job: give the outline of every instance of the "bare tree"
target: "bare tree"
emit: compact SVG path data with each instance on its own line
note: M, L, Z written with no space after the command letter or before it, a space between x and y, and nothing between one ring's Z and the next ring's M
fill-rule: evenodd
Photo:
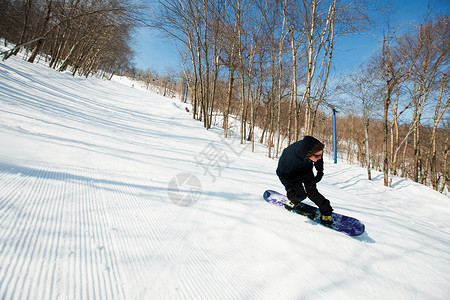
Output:
M420 111L425 105L435 103L432 131L424 160L422 172L420 172L419 163L419 158L421 155L419 146L420 134L420 128L417 124L415 127L415 140L414 179L426 183L429 171L433 174L431 179L433 187L437 190L436 169L436 134L439 123L449 104L448 89L449 76L448 71L450 43L449 42L449 21L448 17L443 17L435 22L428 22L419 27L417 33L412 38L406 37L411 50L417 53L418 58L414 63L411 75L412 86L414 87L412 95L415 107L415 111L419 119L422 115Z
M381 101L380 90L376 84L377 80L371 67L368 66L364 68L361 68L352 74L348 76L346 83L337 88L343 90L345 95L351 97L350 101L357 105L357 112L362 112L361 124L364 129L364 139L363 143L365 147L365 152L363 164L366 167L368 180L371 180L371 150L369 128L371 121L374 117L375 112Z

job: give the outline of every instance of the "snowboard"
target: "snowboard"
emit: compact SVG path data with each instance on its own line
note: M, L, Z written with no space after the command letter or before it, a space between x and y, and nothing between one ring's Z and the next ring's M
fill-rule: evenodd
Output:
M357 219L347 216L332 212L333 224L330 226L324 226L336 231L344 233L350 236L358 236L364 233L365 229L365 225ZM307 217L316 223L321 224L320 219L320 214L319 209L310 205L304 203L300 203L296 209L297 210L292 210L292 212L303 215ZM264 192L263 196L266 201L274 205L284 207L284 206L288 200L286 196L282 194L272 190L268 190Z

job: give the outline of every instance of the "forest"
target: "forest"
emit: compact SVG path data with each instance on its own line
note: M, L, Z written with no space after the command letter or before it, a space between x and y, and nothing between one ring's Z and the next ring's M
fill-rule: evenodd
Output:
M332 152L332 129L331 110L337 111L338 150L340 158L367 168L368 180L373 169L384 172L384 185L391 186L393 176L401 176L429 186L442 193L449 194L449 176L450 116L447 109L450 102L449 87L449 16L430 13L420 24L405 29L390 23L388 8L371 7L367 1L307 0L232 0L228 1L206 0L158 0L144 5L124 0L108 1L0 0L0 38L19 46L4 54L4 60L24 47L29 63L44 58L51 68L84 76L101 73L106 76L125 75L143 81L166 96L179 95L182 102L187 97L192 104L192 117L200 121L207 130L219 120L226 138L232 131L239 135L241 143L264 143L270 157L277 158L285 146L307 135L315 135L327 145L326 151ZM142 70L132 65L131 32L139 26L150 26L179 45L180 69L163 75L150 70ZM344 36L372 33L376 26L382 33L376 53L356 70L337 75L334 69L336 42Z
M63 1L59 0L25 0L21 1L9 0L0 0L0 37L4 39L5 43L9 42L18 46L4 54L3 60L7 60L9 56L17 54L23 45L28 53L27 61L31 63L42 58L48 63L50 67L62 71L70 70L74 74L87 77L98 72L111 75L129 68L133 54L131 47L131 38L132 30L138 26L144 24L142 18L142 9L146 6L134 4L127 0L98 0L94 1L80 0Z

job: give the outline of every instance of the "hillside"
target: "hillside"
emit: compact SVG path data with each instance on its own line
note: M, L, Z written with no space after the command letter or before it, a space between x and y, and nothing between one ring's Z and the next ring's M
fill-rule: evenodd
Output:
M58 73L40 64L30 64L14 57L0 65L0 299L370 299L447 299L450 294L450 222L448 197L406 179L394 178L393 188L383 187L382 174L374 173L374 181L366 181L364 169L340 163L336 165L325 156L325 175L318 188L331 202L336 212L356 217L366 225L366 234L352 238L312 223L304 218L265 203L261 196L266 189L283 190L275 174L277 161L267 158L262 146L252 153L249 145L241 145L234 139L223 140L219 128L207 131L187 113L178 99L168 99L152 93L123 78L115 78L111 81L74 77L68 73Z

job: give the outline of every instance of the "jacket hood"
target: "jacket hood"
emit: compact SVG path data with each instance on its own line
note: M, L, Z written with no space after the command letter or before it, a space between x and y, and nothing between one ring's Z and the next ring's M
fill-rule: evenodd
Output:
M315 145L320 144L321 144L321 142L315 138L311 136L305 136L301 142L299 146L296 150L295 155L299 158L305 160L308 153Z

